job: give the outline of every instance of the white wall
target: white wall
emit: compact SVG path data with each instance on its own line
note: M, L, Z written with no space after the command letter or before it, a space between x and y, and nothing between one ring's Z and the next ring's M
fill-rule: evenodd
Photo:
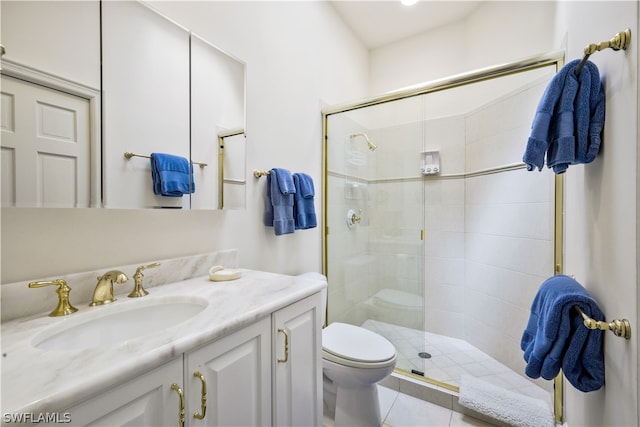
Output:
M29 65L34 68L47 71L54 76L62 77L95 89L100 89L100 75L95 71L99 69L100 59L99 49L100 41L99 31L95 31L99 26L99 0L87 0L82 2L68 1L50 2L28 1L3 1L0 5L4 17L11 16L11 19L2 19L2 43L6 50L6 57L22 64ZM32 28L37 28L41 31L32 37L25 37L22 30L26 25ZM64 31L60 31L52 22L64 23Z
M323 104L336 104L366 96L368 53L345 27L329 4L321 2L162 2L153 5L247 64L247 209L243 211L180 211L85 209L2 209L2 283L49 277L67 273L174 257L231 248L240 249L240 264L246 267L284 273L295 273L321 269L321 236L319 228L276 237L272 229L262 226L264 178L257 180L250 175L253 170L280 167L311 174L316 184L316 211L321 214L321 108Z
M522 170L465 178L464 249L465 274L464 281L464 336L466 340L517 372L523 372L525 365L519 345L522 333L527 324L531 302L541 283L554 272L553 243L553 174ZM465 150L465 172L470 173L485 169L519 163L529 134L531 119L549 79L537 80L466 115Z
M565 271L578 279L598 301L609 321L615 318L629 318L633 329L632 341L626 341L607 332L605 341L606 384L603 390L585 395L578 392L569 386L566 391L567 419L571 425L598 426L606 425L635 426L639 423L638 406L638 256L636 241L638 234L638 61L639 9L638 2L621 1L617 2L560 2L556 35L567 37L567 58L581 57L585 45L610 39L617 32L630 27L632 34L631 48L624 52L604 51L595 54L590 58L598 67L605 86L607 106L603 143L600 155L592 164L568 169L566 177L566 192Z
M558 48L553 45L553 32L547 30L554 21L555 1L486 1L463 21L452 23L424 34L394 43L372 51L370 76L372 93L379 94L407 86L493 65L509 62Z

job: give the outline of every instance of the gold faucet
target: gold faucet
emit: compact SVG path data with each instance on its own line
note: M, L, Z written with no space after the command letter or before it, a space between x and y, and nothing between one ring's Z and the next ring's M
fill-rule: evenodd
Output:
M113 285L114 283L118 284L126 282L128 278L123 272L116 270L111 270L102 275L97 278L98 282L94 291L93 298L89 306L96 306L110 303L116 300L113 294Z
M147 265L139 266L136 270L133 276L134 282L134 288L128 296L129 298L142 297L148 295L148 291L144 290L142 283L144 275L142 273L143 269L152 268L160 266L160 263L153 263Z
M78 310L69 303L69 295L71 288L67 284L65 280L59 279L51 281L42 281L32 282L28 284L28 288L37 288L45 286L55 285L58 286L57 293L59 297L58 306L48 315L52 317L70 315Z

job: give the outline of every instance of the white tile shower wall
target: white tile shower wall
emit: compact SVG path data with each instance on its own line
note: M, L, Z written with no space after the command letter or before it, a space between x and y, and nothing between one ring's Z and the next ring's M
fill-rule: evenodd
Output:
M497 99L471 113L466 116L466 145L465 149L466 167L466 173L498 166L520 163L530 130L531 122L539 100L547 84L546 77L521 88L516 92Z
M464 179L432 179L426 177L424 190L425 194L425 256L424 263L425 278L424 282L425 290L425 323L431 332L458 338L464 337L463 287L464 283L464 212L465 192ZM440 151L442 174L455 174L464 172L464 143L465 137L464 116L450 116L425 121L425 150L436 149Z
M365 210L368 198L368 190L366 185L362 184L357 188L359 197L349 197L354 193L346 190L350 185L350 181L341 176L329 175L327 181L328 191L327 210L331 213L327 218L327 225L330 231L327 237L331 246L340 250L329 253L328 268L330 291L328 295L328 318L330 322L339 321L358 324L364 321L364 307L360 306L367 295L368 290L362 283L368 281L367 276L371 271L363 266L358 268L361 264L358 260L366 256L369 227L363 223L358 224L354 227L348 229L346 221L348 209L353 209L356 213L360 209ZM328 151L338 151L345 152L340 149ZM339 155L336 161L340 160Z
M441 170L441 174L453 174L465 172L465 118L462 116L450 116L424 121L425 134L423 150L440 150ZM429 205L429 199L426 204Z
M327 182L329 198L326 203L331 214L327 217L329 252L329 280L328 321L333 322L338 321L359 324L366 320L364 302L374 290L368 286L373 275L367 244L370 226L370 190L368 180L376 166L375 154L368 149L363 137L350 138L351 134L368 131L359 123L365 118L356 111L329 117L329 125L328 143L332 146L327 151L327 168L329 172ZM363 219L351 228L347 227L347 213L351 209Z
M530 303L541 281L553 273L553 181L549 174L520 170L465 179L465 268L464 311L465 339L519 373L524 367L519 342L528 318ZM468 133L466 159L468 172L505 165L519 163L527 140L533 112L544 86L537 84L478 110L467 116ZM522 105L532 107L523 109Z
M385 160L376 162L377 168L372 170L372 177L377 180L399 178L413 178L421 176L419 171L421 155L424 130L423 122L420 121L396 126L381 128L369 131L368 133L372 141L377 144L378 148L372 152L374 158L381 158Z

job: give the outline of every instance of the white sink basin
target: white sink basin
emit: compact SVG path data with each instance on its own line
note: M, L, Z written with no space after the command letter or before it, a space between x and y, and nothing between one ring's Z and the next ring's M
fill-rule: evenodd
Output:
M208 305L208 301L202 298L158 297L119 305L118 302L109 305L92 308L91 312L66 319L61 323L44 331L33 339L33 344L36 348L47 350L73 350L109 346L164 330L179 324L193 317L205 309Z

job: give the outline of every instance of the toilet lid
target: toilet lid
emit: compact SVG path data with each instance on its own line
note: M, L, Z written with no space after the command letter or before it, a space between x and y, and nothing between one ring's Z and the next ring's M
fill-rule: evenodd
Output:
M323 350L333 355L343 359L361 362L383 362L394 358L396 354L396 349L387 339L378 334L366 329L353 325L336 322L331 324L324 329L322 333L322 338Z

